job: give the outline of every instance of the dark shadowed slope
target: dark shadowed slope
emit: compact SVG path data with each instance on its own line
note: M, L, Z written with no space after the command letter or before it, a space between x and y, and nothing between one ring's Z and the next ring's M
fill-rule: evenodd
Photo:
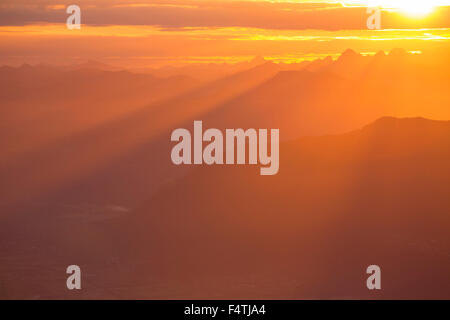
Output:
M2 146L0 164L2 203L25 204L39 199L42 194L57 192L57 198L83 199L87 198L94 202L117 199L122 204L135 204L167 180L173 178L170 166L170 132L178 127L192 128L192 120L203 120L205 128L280 128L282 141L291 140L301 136L339 133L352 130L383 116L421 116L434 119L450 119L450 103L448 69L442 56L409 55L398 49L387 55L379 54L374 57L363 57L352 51L346 51L338 61L323 60L316 71L281 71L284 67L268 62L253 68L189 90L192 84L189 79L181 78L158 79L153 76L85 69L74 72L63 72L47 67L2 68L4 85L0 91L4 98L1 110L2 120L0 127ZM139 185L139 191L122 192L122 186L128 184ZM155 101L143 108L138 102L142 100ZM147 168L159 168L154 171Z
M280 173L275 176L260 176L258 166L197 167L190 175L168 184L136 210L109 205L95 206L86 204L45 206L38 215L2 219L2 296L7 298L22 297L74 297L65 288L64 268L75 261L83 267L86 288L77 297L179 298L450 298L450 284L448 272L450 268L450 200L448 187L450 182L450 122L417 118L407 119L383 118L359 130L343 135L304 138L281 145ZM382 292L369 292L365 286L365 269L373 263L382 267ZM134 189L132 185L122 186L124 191ZM35 270L42 270L37 278Z
M59 70L19 68L3 70L2 103L0 179L0 236L0 297L73 297L65 289L65 266L77 262L87 270L83 274L88 289L80 297L127 297L184 298L240 297L247 298L372 297L365 289L365 266L375 263L383 268L383 291L375 297L448 298L449 242L449 123L441 121L385 118L350 134L296 139L301 136L349 131L387 115L450 119L449 83L447 61L439 56L414 56L397 50L390 54L364 58L349 52L344 56L345 68L332 67L341 63L327 60L308 70L286 71L285 67L268 63L190 90L191 80L184 78L161 79L123 72L109 72L81 69L63 79ZM181 126L191 129L193 120L204 120L204 128L280 128L282 140L280 174L272 177L259 176L259 167L177 167L170 162L170 131ZM145 99L146 108L134 103ZM18 71L28 76L14 77Z
M193 89L197 84L193 79L186 77L175 77L162 79L149 75L135 74L124 71L113 72L90 68L82 68L69 71L63 71L53 67L24 65L18 68L0 67L0 97L1 101L0 114L0 133L2 144L1 154L3 158L38 149L64 137L70 136L125 116L149 104L164 100Z
M105 102L97 95L88 97L84 95L80 105L60 105L56 103L46 104L44 98L53 98L57 101L65 101L62 93L49 94L48 90L42 91L43 98L22 105L22 112L2 106L2 111L6 114L13 113L14 124L4 119L2 130L5 147L1 152L0 171L2 179L0 200L2 204L21 205L42 201L42 196L54 192L58 193L57 199L89 199L94 202L113 201L132 203L149 194L165 181L172 178L170 170L170 132L186 121L192 120L230 99L259 85L277 73L279 67L271 62L194 89L186 93L177 95L182 88L173 83L174 90L170 92L174 96L140 108L128 107L127 96L133 93L130 88L124 90L126 94L121 94L109 85L102 87L102 83L110 83L122 79L131 86L133 82L127 77L150 77L125 73L121 76L117 73L94 72L100 75L108 75L102 82L97 78L99 84L89 86L84 83L91 80L68 82L73 84L74 90L83 91L83 88L99 93L110 91L121 98L108 98ZM139 185L138 189L123 192L123 186L128 184ZM152 90L143 88L141 94L149 94ZM119 109L119 113L113 112L114 105ZM161 88L164 94L169 94L166 89ZM97 125L88 127L94 120ZM54 114L52 107L57 109Z
M346 135L306 138L281 146L280 174L272 177L261 177L257 167L203 167L181 181L174 182L155 196L133 216L130 231L139 229L140 238L137 247L156 271L166 270L169 282L171 276L182 279L193 286L202 284L202 293L182 291L183 285L172 284L175 292L183 292L186 297L208 297L205 292L214 292L222 297L268 298L449 298L450 238L448 232L450 225L450 160L450 122L432 121L418 118L410 119L384 118L360 130ZM372 264L379 264L383 270L383 292L371 294L365 287L365 268Z

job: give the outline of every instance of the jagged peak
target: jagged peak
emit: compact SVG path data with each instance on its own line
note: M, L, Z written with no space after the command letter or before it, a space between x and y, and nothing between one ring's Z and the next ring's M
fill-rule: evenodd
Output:
M267 62L267 60L262 56L255 56L250 62L250 63L255 64L262 64Z
M386 55L386 53L382 50L378 51L374 56L375 57L385 57Z
M402 48L396 48L392 49L389 53L389 56L406 56L408 54L406 50Z
M436 123L446 124L450 121L434 120L421 117L406 117L402 118L398 117L385 116L380 118L369 124L364 127L363 130L378 130L376 131L382 130L384 131L388 129L391 130L400 127L405 127L418 128L425 127L428 125Z
M350 49L346 49L341 55L341 57L346 56L358 56L359 54L355 51L354 50L349 48Z

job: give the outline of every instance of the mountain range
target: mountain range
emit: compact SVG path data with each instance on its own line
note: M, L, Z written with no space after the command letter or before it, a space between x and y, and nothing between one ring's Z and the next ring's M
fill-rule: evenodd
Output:
M399 49L366 57L349 49L336 60L330 58L289 65L273 63L260 58L208 79L175 69L165 76L119 70L94 62L71 67L36 66L0 67L0 142L0 222L0 298L73 298L65 288L65 266L75 262L82 266L85 291L78 293L77 298L224 298L243 299L379 298L414 299L449 298L450 239L448 235L450 205L448 187L450 180L450 98L447 60L444 55L411 54ZM174 166L170 160L170 132L177 128L191 128L193 120L202 120L206 128L280 128L280 173L270 177L260 177L257 166ZM365 286L365 267L379 263L383 273L383 291L370 293Z

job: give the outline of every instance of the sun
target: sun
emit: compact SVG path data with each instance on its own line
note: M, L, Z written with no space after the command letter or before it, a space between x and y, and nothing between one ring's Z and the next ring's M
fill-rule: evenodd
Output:
M430 14L435 9L436 5L433 1L428 0L408 0L406 1L398 1L398 3L396 6L398 10L408 15L417 16L422 16Z
M406 15L410 16L419 17L427 15L433 12L437 7L445 5L450 5L450 0L349 0L340 2L344 5L363 5L371 7L380 7L384 9L400 12Z

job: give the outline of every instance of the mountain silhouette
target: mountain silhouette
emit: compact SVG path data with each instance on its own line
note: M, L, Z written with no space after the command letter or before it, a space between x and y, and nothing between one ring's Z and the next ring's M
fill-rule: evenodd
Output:
M225 279L227 274L233 274L233 284L222 283L223 297L233 297L232 286L239 286L242 297L299 298L418 298L449 297L450 287L431 281L429 277L445 277L450 263L448 256L450 245L448 234L450 204L447 193L442 187L450 182L448 167L450 152L445 146L450 142L450 122L413 118L409 119L383 118L359 130L341 135L305 138L280 145L280 173L267 179L258 176L256 167L221 167L199 168L180 181L172 182L139 208L131 219L130 230L140 230L139 243L159 243L152 253L141 250L142 254L157 257L160 264L188 279ZM381 293L374 295L367 291L362 280L366 266L378 262L385 271L385 281L390 284ZM247 277L253 277L254 288L244 289ZM203 290L212 290L205 280ZM177 269L171 269L172 261L176 261ZM200 297L194 293L186 293L188 297Z
M65 274L56 277L54 270L62 270L75 260L90 271L83 274L88 284L96 284L80 294L82 298L203 298L207 297L255 299L342 298L410 298L425 299L450 297L450 288L440 280L448 274L450 241L448 234L450 205L446 187L449 183L450 101L447 57L444 51L416 55L400 50L368 56L348 50L338 59L329 58L292 64L279 64L258 59L238 65L209 65L162 69L146 73L102 70L103 64L88 63L88 67L70 69L45 65L0 68L1 125L0 176L0 218L1 298L67 298L69 294L64 288ZM280 172L275 176L261 177L257 166L174 166L170 159L170 133L177 128L192 129L193 120L202 120L205 128L280 128ZM380 293L369 292L365 286L365 268L373 263L381 265L387 285ZM40 270L38 283L35 276L36 267Z
M445 277L450 266L448 256L450 241L448 234L450 202L445 187L450 182L449 165L450 122L418 118L402 119L385 117L360 129L341 135L307 137L280 144L280 174L262 178L255 166L199 167L176 179L169 181L158 191L132 208L109 204L71 203L40 203L20 214L3 216L1 252L10 258L1 266L7 276L2 278L3 298L29 297L62 298L69 295L51 271L61 268L74 259L84 267L87 284L95 280L95 288L81 292L83 298L103 297L164 298L200 298L213 290L217 298L268 298L272 299L349 298L365 299L370 298L425 299L450 297L450 288L444 283L432 280ZM382 267L384 283L390 283L377 293L369 292L365 287L365 267L375 263ZM32 275L17 264L38 263L42 271L39 281L46 280L46 286L29 287ZM135 184L118 185L122 192L139 192ZM198 290L185 290L192 285Z

